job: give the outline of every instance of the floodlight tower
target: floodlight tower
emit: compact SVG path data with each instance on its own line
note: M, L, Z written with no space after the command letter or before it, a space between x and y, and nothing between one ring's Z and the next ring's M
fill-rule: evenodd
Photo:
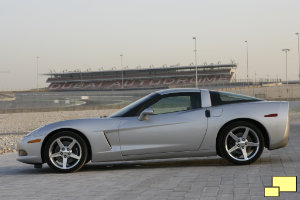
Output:
M298 57L299 71L299 81L300 79L300 56L299 43L299 32L298 32L294 34L298 35L297 36L298 40Z
M248 44L247 40L245 41L246 45L246 56L247 70L247 83L249 86L249 79L248 66L249 62L248 61Z
M122 79L121 86L123 90L123 54L120 54L121 62L122 75Z
M284 51L286 55L286 83L288 87L288 83L287 72L287 53L291 50L289 49L285 48L287 49L282 49L283 53Z
M284 52L285 52L286 56L286 81L287 95L287 100L288 98L288 84L287 71L287 53L291 50L286 48L281 50Z
M195 41L195 47L194 51L195 55L195 69L196 71L195 76L195 80L196 84L195 85L197 89L198 87L198 73L197 58L197 48L196 41L197 41L196 37L191 38Z
M39 58L41 57L37 56L36 59L36 73L37 71L36 78L36 87L38 91L39 88L38 80L39 66Z

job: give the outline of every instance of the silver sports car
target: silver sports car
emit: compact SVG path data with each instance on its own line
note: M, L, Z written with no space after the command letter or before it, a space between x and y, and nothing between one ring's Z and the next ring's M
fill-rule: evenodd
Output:
M73 172L79 170L89 161L96 162L131 160L171 158L180 157L194 157L218 155L235 164L250 164L259 158L265 147L271 150L286 146L288 142L289 128L289 102L271 102L247 96L224 92L196 89L168 89L152 93L125 107L107 118L92 118L62 121L46 125L33 131L24 137L20 143L18 149L19 155L17 160L26 163L41 167L44 162L52 168L60 172Z

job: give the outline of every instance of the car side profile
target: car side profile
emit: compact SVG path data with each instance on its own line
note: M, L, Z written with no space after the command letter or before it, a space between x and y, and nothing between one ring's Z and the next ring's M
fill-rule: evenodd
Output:
M26 163L41 167L43 163L47 163L50 167L59 172L71 172L78 171L88 162L126 161L131 160L211 156L218 155L237 165L249 164L257 160L261 155L265 147L270 150L281 148L287 145L289 133L289 102L273 102L242 95L232 93L193 88L191 89L170 89L154 92L130 104L107 118L92 118L61 121L46 125L31 132L20 141L18 149L19 155L17 160Z

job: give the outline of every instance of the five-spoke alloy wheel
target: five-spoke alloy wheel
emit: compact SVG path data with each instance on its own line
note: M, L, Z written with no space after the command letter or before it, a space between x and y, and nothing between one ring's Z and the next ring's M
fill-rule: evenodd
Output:
M264 140L261 131L253 124L248 122L240 121L241 122L236 122L229 125L221 132L218 143L221 155L225 158L231 162L235 164L249 164L253 162L259 158L262 153L264 146Z
M85 141L78 134L68 131L64 131L55 134L48 140L45 147L44 152L45 159L49 166L57 171L62 172L74 172L78 170L83 167L87 160L87 147Z

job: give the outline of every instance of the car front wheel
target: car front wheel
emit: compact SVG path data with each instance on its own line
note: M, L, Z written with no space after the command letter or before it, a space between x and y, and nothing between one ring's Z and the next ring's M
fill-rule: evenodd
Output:
M259 158L263 151L264 145L264 139L260 130L254 124L247 122L242 121L240 122L236 122L229 125L222 131L218 143L221 155L232 163L241 165L244 164L249 164L255 161Z
M78 134L68 131L64 131L55 134L47 141L44 152L45 158L48 165L53 169L59 172L65 172L63 173L73 172L77 171L83 167L86 162L87 158L87 146L84 140Z

